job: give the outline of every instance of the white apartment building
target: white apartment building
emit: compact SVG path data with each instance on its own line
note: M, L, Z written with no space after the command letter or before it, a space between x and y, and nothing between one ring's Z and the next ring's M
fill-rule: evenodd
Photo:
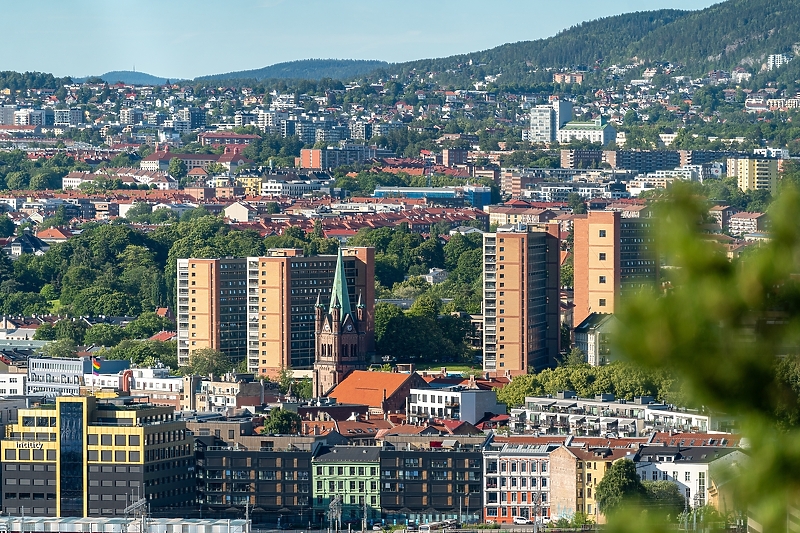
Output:
M321 182L315 180L311 181L301 181L297 180L291 181L285 181L270 180L262 182L260 195L265 196L273 195L280 196L301 197L305 195L321 189Z
M690 446L686 447L680 446L643 446L632 458L643 481L668 481L677 485L681 493L685 497L688 506L694 508L702 507L709 503L710 493L716 490L714 486L717 473L728 468L736 468L743 465L746 457L742 451L733 448L704 446L696 447Z
M498 403L495 390L470 389L464 386L453 386L440 389L411 389L407 407L407 418L410 423L421 422L433 418L459 420L475 425L488 414L506 414L506 404Z
M69 109L58 109L54 110L54 126L75 126L83 122L82 117L83 119L82 111L78 108L73 108Z
M636 397L632 400L616 399L613 394L602 394L592 398L578 398L573 391L563 391L552 397L526 397L524 407L511 409L510 426L517 431L534 432L541 435L564 435L597 436L612 434L618 437L637 437L665 431L694 432L728 432L736 425L733 417L724 414L706 413L680 408L660 402L649 396Z
M564 100L554 99L550 104L533 106L530 112L530 126L526 141L534 143L548 143L556 140L559 129L570 121L572 117L572 103Z
M485 481L483 496L484 520L509 523L518 516L533 520L537 517L550 517L550 479L549 454L560 446L556 444L540 445L492 442L484 449L483 456Z
M792 56L785 54L772 54L767 57L767 70L773 70L782 66L788 63L792 60Z
M0 373L0 396L25 395L26 391L25 389L27 378L26 374L18 373Z
M605 122L602 117L598 117L591 122L570 122L564 125L557 133L557 139L559 143L568 143L574 140L585 140L594 143L608 144L616 140L616 130L610 125Z

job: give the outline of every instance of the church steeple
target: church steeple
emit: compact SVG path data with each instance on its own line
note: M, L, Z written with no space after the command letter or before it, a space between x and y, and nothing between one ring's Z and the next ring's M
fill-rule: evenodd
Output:
M349 294L345 272L341 248L338 249L338 254L333 283L329 310L329 314L333 314L334 307L339 307L341 320L344 320L351 312Z

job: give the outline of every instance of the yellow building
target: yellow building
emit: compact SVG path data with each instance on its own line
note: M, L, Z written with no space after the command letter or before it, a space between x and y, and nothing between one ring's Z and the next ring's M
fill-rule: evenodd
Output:
M262 177L260 176L237 176L235 181L245 189L245 194L249 196L261 196Z
M174 409L170 407L157 407L130 397L102 399L88 396L84 397L57 397L55 403L19 410L17 423L7 426L5 436L0 443L3 467L2 504L6 513L13 515L73 517L102 516L123 516L125 507L141 499L147 500L152 509L173 509L191 506L194 500L193 449L184 422L174 420Z
M559 509L562 516L570 516L576 513L584 513L596 523L605 523L605 518L597 508L596 495L596 487L614 462L625 458L631 449L623 448L613 448L589 449L561 446L550 454L550 477L551 481L550 500L550 509Z
M750 158L748 159L733 159L728 161L728 175L737 177L738 186L742 191L755 190L767 190L772 194L776 193L779 174L778 169L778 159L760 159Z

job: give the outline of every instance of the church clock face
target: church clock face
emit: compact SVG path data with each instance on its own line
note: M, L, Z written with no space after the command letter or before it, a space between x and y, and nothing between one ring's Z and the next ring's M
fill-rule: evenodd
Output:
M330 330L329 324L328 326L327 324L323 326L323 331L327 332L331 331Z
M349 323L346 327L346 329L349 333L350 332L353 330L353 326L350 324Z

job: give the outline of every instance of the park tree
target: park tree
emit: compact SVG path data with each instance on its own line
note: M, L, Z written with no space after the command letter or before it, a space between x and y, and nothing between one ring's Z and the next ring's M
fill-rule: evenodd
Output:
M263 434L277 435L294 434L298 432L302 421L299 415L294 412L278 408L270 411L269 416L260 432Z
M7 216L3 214L0 214L0 237L9 237L14 235L15 225L13 221Z
M607 515L611 515L625 506L633 506L642 503L647 493L637 472L635 463L628 459L622 459L612 464L596 487L596 500L600 511Z
M404 312L396 305L384 302L380 302L375 305L375 336L376 342L381 342L384 338L391 327L393 322L401 322L404 318Z
M53 358L68 358L75 357L77 353L77 348L75 342L68 338L62 338L64 339L59 339L49 342L38 350L41 356Z
M84 336L84 343L99 346L111 347L116 345L125 338L125 331L122 327L111 324L96 324L87 330Z
M35 332L33 339L36 340L42 340L51 341L56 339L56 333L55 329L51 324L46 322L38 327Z
M201 376L208 376L212 375L219 376L229 372L233 366L228 356L222 352L209 348L203 348L192 351L189 358L189 367L192 373Z
M64 339L68 339L74 344L79 344L83 343L85 333L88 328L87 324L81 319L74 318L72 319L63 319L58 321L55 326L56 338L60 340Z
M177 359L177 341L135 340L125 339L115 346L111 348L103 350L100 353L108 359L121 360L128 360L139 366L153 366L160 363L174 370L178 370Z
M686 508L686 501L678 485L671 481L661 480L663 481L644 481L643 484L645 488L647 496L647 508L656 510L673 518L677 517Z
M409 316L416 317L422 317L435 318L439 313L441 305L441 300L438 298L428 293L422 293L414 302L408 312Z
M175 157L170 160L168 167L168 174L176 180L180 180L186 177L188 173L187 165L182 159Z
M169 331L174 330L175 325L172 321L165 317L160 316L150 310L142 313L134 320L129 323L125 328L125 335L130 338L137 339L141 339L148 338L161 331Z

